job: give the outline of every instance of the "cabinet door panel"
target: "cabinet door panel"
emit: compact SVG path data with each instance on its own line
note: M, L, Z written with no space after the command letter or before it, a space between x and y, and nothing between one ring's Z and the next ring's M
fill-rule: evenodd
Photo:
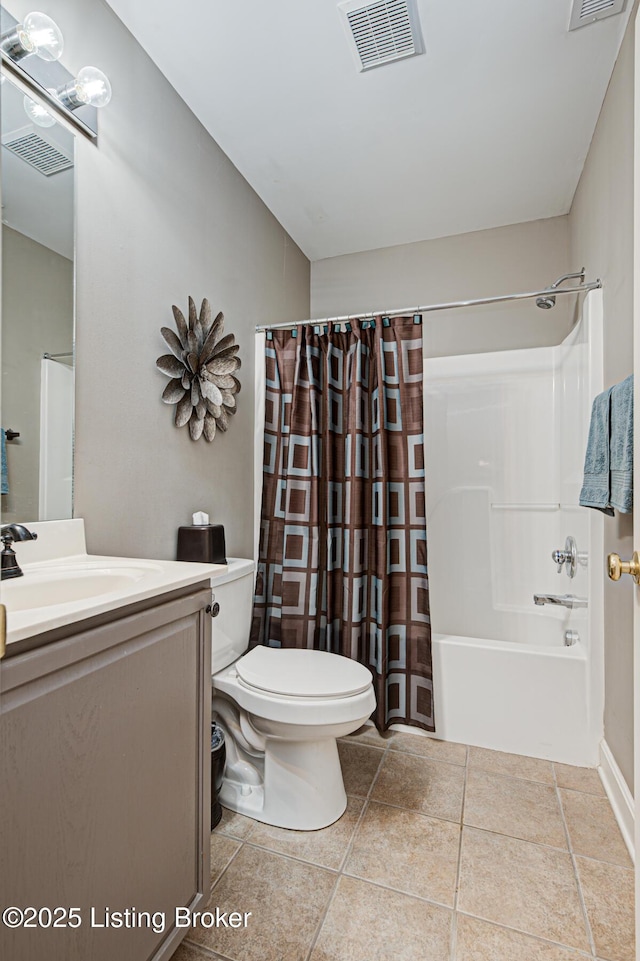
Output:
M3 703L0 744L3 768L0 789L1 899L4 905L81 908L82 926L76 930L0 930L0 955L16 961L32 961L41 957L51 961L147 961L171 932L176 906L193 904L202 898L202 805L204 677L207 641L203 615L198 610L122 641L115 638L112 645L17 688ZM125 927L104 927L107 913L122 912ZM155 916L148 924L143 911Z

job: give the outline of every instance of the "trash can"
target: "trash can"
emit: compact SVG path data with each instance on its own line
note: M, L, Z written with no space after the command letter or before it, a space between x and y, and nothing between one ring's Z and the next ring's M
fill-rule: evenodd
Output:
M211 830L216 827L222 817L222 809L218 799L224 773L226 758L226 753L224 731L216 722L211 722Z

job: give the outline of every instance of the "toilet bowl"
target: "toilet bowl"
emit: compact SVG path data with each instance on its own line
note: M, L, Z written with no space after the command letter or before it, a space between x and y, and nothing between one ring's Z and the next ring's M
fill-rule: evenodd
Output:
M353 732L369 718L376 705L369 669L347 657L315 650L275 648L260 646L247 652L253 598L254 562L231 558L226 572L211 579L219 613L212 623L213 711L226 734L227 762L219 800L228 809L279 827L302 830L320 829L336 821L346 809L346 797L335 739Z

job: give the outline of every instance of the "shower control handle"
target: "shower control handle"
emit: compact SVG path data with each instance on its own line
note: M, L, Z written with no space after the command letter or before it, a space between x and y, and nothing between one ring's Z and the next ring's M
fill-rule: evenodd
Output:
M617 553L612 553L608 555L607 562L608 575L611 580L615 581L619 580L622 574L630 574L636 584L640 584L640 557L638 552L634 552L631 560L626 562L622 561Z
M557 573L561 573L564 565L570 558L565 551L557 550L552 552L552 558L557 565Z
M563 568L566 564L566 572L570 578L575 577L578 561L578 553L576 541L572 536L567 536L563 550L557 549L552 552L552 559L557 565L557 574L562 573Z

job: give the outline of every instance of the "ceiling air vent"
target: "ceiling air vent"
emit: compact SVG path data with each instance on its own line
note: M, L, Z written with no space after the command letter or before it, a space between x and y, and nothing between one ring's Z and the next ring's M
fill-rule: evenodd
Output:
M361 0L344 0L337 6L344 20L348 36L351 42L359 69L363 71L424 52L424 48L415 0L378 0L364 4Z
M50 176L73 167L73 159L60 144L56 143L53 138L49 139L44 131L36 132L32 126L28 125L5 134L2 138L2 145L45 176Z
M569 30L573 30L583 26L605 18L622 12L626 4L626 0L573 0Z

